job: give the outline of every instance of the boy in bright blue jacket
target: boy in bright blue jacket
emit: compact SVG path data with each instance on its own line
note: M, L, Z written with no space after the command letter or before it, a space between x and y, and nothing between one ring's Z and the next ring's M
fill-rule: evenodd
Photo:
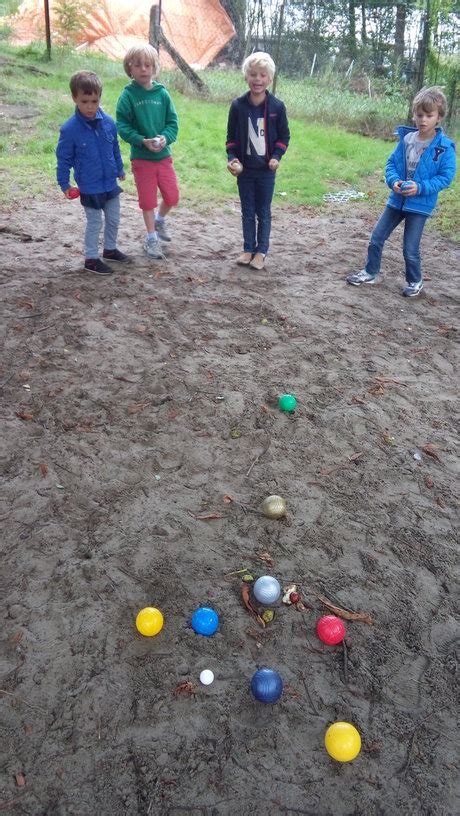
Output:
M446 98L439 87L434 86L420 90L414 98L412 109L416 127L399 127L397 131L400 141L388 160L386 167L386 181L391 190L387 205L371 236L366 264L363 270L347 277L347 282L355 286L374 283L380 270L383 247L386 240L400 222L404 220L403 254L405 262L406 284L402 294L407 297L415 297L423 290L423 283L421 270L420 241L426 220L431 214L436 204L439 191L448 187L455 176L456 166L455 145L438 126L446 114L447 104Z
M102 227L102 212L105 218L103 258L110 261L125 262L131 260L116 247L120 215L119 197L121 190L116 179L124 180L125 174L118 141L116 127L113 119L102 111L100 104L102 85L98 75L89 71L79 71L70 78L70 88L76 108L74 115L62 125L56 151L57 161L57 180L66 198L71 199L80 195L80 201L84 208L87 222L85 236L85 270L100 275L112 275L112 268L99 258L99 238ZM70 173L72 169L78 189L70 185Z

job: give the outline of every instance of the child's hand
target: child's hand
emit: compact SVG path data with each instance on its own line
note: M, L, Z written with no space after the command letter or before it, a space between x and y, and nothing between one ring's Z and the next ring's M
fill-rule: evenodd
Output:
M279 162L277 159L273 158L269 160L268 165L269 169L275 172L278 168L279 166Z
M126 175L124 174L119 176L118 175L119 180L124 181L126 179Z
M418 191L418 187L417 183L411 180L404 182L400 186L399 192L405 197L409 197L417 195Z
M164 148L166 144L166 139L163 135L150 138L146 138L142 141L145 147L152 152L156 153L161 152Z
M80 193L79 194L79 189L76 187L69 187L64 193L65 198L71 200L72 200L78 197Z
M401 193L400 189L400 185L403 183L402 180L398 180L398 181L394 183L393 188L392 188L394 192L399 193Z
M243 166L239 160L237 159L233 159L229 161L228 160L227 167L228 169L231 174L236 177L236 176L240 175L243 170Z

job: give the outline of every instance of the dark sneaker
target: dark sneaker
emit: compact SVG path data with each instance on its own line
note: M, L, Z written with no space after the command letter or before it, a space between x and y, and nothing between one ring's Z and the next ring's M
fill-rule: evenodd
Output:
M403 295L406 297L415 297L419 295L423 288L423 282L421 279L420 281L411 283L406 286L403 290Z
M116 262L127 263L131 262L131 257L122 252L117 249L109 250L104 249L103 254L103 258L107 260Z
M357 286L364 284L374 284L377 277L371 275L364 269L359 272L348 276L347 275L346 282L352 285Z
M88 271L98 275L105 276L112 275L113 273L112 269L106 264L98 258L99 259L85 259L84 270Z
M171 236L167 228L165 221L161 222L155 219L155 229L159 239L162 241L169 242L171 241Z

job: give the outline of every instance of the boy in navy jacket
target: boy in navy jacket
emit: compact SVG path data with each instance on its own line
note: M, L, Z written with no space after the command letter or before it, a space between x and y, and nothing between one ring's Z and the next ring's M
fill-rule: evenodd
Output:
M275 73L275 65L271 57L263 52L254 52L244 61L242 69L250 91L233 101L229 111L226 146L229 172L236 176L241 204L244 250L237 260L238 264L262 270L268 250L271 225L271 203L273 197L276 171L289 143L290 135L285 104L267 91Z
M426 220L432 212L436 204L439 191L449 186L455 175L456 168L455 145L438 126L444 117L447 109L447 101L440 88L434 86L420 90L414 98L412 109L416 128L402 127L397 128L399 143L387 161L386 170L386 181L391 190L387 205L371 236L366 264L363 270L347 277L347 282L352 285L373 284L379 274L384 243L398 224L404 219L403 255L405 262L406 285L402 292L405 297L416 297L423 288L419 245Z
M81 71L71 76L70 85L73 100L76 106L75 114L62 125L56 151L57 161L57 180L66 198L74 198L80 194L80 201L84 208L87 222L85 236L85 270L104 276L112 274L112 268L99 258L99 238L102 227L102 211L105 218L103 258L110 261L127 262L129 257L118 250L116 245L120 216L119 196L121 191L116 179L124 180L125 174L117 137L116 127L113 119L102 111L100 104L102 85L97 75L89 71ZM70 170L72 169L78 188L70 187Z

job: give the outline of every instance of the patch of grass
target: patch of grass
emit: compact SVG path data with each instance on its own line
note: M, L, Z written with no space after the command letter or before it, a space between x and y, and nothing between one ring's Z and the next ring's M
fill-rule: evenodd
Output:
M61 124L73 113L74 107L68 86L71 73L84 68L95 70L103 81L103 108L113 116L117 99L127 80L120 63L111 61L100 55L76 53L66 49L54 49L52 62L47 62L45 49L35 44L19 50L0 43L0 103L4 106L0 144L0 196L6 204L16 203L29 196L46 194L55 184L55 149ZM336 110L335 123L340 119L336 98L332 95L327 100L322 90L322 109L319 96L310 98L311 114L308 120L290 111L291 146L278 171L276 191L287 195L274 197L277 203L321 205L324 193L350 186L371 193L376 205L383 204L388 193L384 180L384 165L392 146L389 142L356 134L332 124L314 123L315 111L319 118L329 105L330 116ZM214 96L224 101L207 101L178 92L176 85L186 86L185 80L177 80L178 72L164 72L160 78L171 91L180 119L179 140L172 148L183 198L205 206L237 199L236 182L226 169L225 142L229 100L244 91L244 80L239 72L210 71ZM435 220L436 226L450 235L459 226L458 181L453 188L440 196L440 211ZM122 185L127 192L136 193L129 167L129 146L120 141L128 179ZM8 105L24 106L26 115L8 114ZM283 98L283 80L279 85L279 94ZM8 76L14 76L14 86Z

